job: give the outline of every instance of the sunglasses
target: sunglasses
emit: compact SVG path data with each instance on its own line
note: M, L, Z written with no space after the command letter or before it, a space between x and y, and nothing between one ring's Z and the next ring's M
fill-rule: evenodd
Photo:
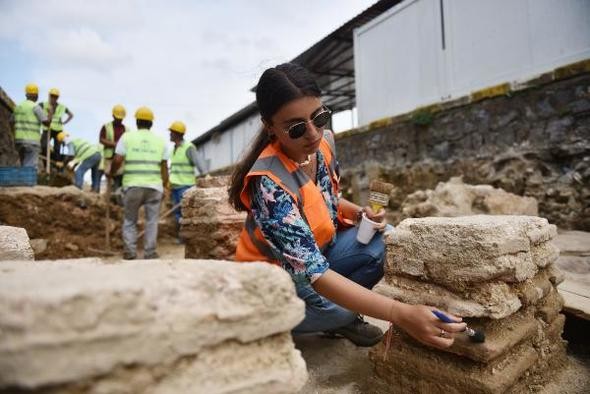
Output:
M296 123L292 125L285 131L291 139L297 139L303 136L307 130L307 124L311 122L317 128L322 128L326 126L329 122L331 117L331 111L325 107L324 109L314 116L311 120L307 121L303 121Z

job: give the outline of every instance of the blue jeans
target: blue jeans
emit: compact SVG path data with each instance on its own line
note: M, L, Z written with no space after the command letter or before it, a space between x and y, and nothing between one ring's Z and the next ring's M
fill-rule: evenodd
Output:
M101 154L97 152L91 156L80 163L75 171L75 185L80 189L82 189L84 181L84 176L86 172L90 169L91 170L92 188L93 191L98 192L100 187L99 167L101 159Z
M371 289L383 276L383 269L385 253L385 246L381 233L377 233L366 246L356 241L358 228L354 227L338 232L335 243L329 248L324 253L332 270L365 287ZM305 318L299 325L294 328L293 333L298 334L324 331L338 328L349 324L355 320L358 314L348 310L334 303L317 293L311 285L297 287L297 294L306 304Z
M192 185L187 185L185 186L181 186L175 187L171 189L171 196L173 201L173 205L176 205L180 203L183 195ZM178 226L181 216L182 218L181 212L181 208L179 207L175 210L176 222Z

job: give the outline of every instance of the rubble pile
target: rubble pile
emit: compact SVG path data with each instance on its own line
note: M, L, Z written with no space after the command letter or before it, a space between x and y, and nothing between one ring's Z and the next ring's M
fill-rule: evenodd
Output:
M387 239L387 257L385 278L376 289L380 293L405 302L431 305L463 317L470 327L483 330L486 338L484 344L471 343L466 335L459 335L452 347L443 351L423 346L404 333L395 329L391 347L386 355L383 343L370 352L377 374L390 385L398 388L402 392L456 393L472 392L487 393L522 392L534 386L541 387L566 362L565 342L561 339L565 318L560 312L564 303L555 286L564 279L554 264L560 253L551 241L556 235L556 227L543 218L528 216L491 216L479 215L454 218L437 218L405 219Z
M480 214L503 215L523 215L538 216L538 201L532 197L522 197L488 185L470 185L463 183L462 177L452 177L447 183L439 182L434 190L429 189L417 191L407 196L401 207L403 218L414 217L441 216L455 217Z
M184 194L182 204L181 235L185 241L185 258L214 259L222 259L233 260L238 238L244 224L246 216L246 212L238 212L228 203L227 183L228 177L219 177L201 181L198 186L190 189Z
M55 393L177 393L196 392L219 393L296 393L308 379L305 364L299 351L295 349L290 332L304 317L304 303L297 297L290 276L280 268L265 263L241 264L225 261L182 260L137 261L106 264L97 258L59 261L0 261L0 392Z

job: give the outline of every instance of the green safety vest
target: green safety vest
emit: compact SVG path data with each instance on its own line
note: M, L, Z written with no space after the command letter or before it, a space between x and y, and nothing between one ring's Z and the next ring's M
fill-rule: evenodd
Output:
M123 187L137 186L142 187L160 185L162 184L161 169L161 164L165 149L165 141L147 129L141 129L136 131L125 132L122 137L126 152L124 162L125 166L123 176Z
M112 142L114 142L114 131L113 122L109 122L105 124L104 123L105 132L106 136L105 134L106 139ZM106 147L105 145L103 152L103 156L105 159L109 159L113 157L114 152L114 148Z
M194 185L195 181L194 166L189 159L186 154L189 148L193 147L192 143L184 141L181 145L177 147L171 159L170 176L170 185Z
M61 119L64 114L65 114L66 108L63 104L58 103L54 113L52 119L50 126L51 130L59 131L63 131L63 125ZM46 101L43 105L44 110L47 116L49 115L49 111L50 103Z
M98 152L99 152L98 148L81 139L78 138L71 141L73 145L75 150L74 154L76 159L81 162L87 159L91 156Z
M15 143L23 143L39 145L41 137L40 131L41 123L37 118L33 110L36 104L32 101L26 100L19 105L14 109L15 131Z
M96 147L99 153L101 153L101 158L98 169L101 171L104 171L105 167L104 147L102 144L101 144L97 144Z

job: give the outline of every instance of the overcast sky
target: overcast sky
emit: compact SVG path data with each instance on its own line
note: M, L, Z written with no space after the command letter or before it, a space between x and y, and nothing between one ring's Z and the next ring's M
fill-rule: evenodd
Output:
M60 99L76 116L65 128L72 134L97 142L100 126L111 118L111 107L119 102L127 108L126 124L134 124L133 113L139 105L146 105L153 109L156 118L154 128L161 136L167 136L166 129L173 120L182 120L188 125L187 138L195 138L254 100L254 94L250 91L264 69L292 59L377 1L375 0L168 0L164 1L146 0L91 1L69 0L0 0L0 86L19 104L24 98L24 85L30 81L40 85L40 100L46 100L48 88L57 87L61 92Z

